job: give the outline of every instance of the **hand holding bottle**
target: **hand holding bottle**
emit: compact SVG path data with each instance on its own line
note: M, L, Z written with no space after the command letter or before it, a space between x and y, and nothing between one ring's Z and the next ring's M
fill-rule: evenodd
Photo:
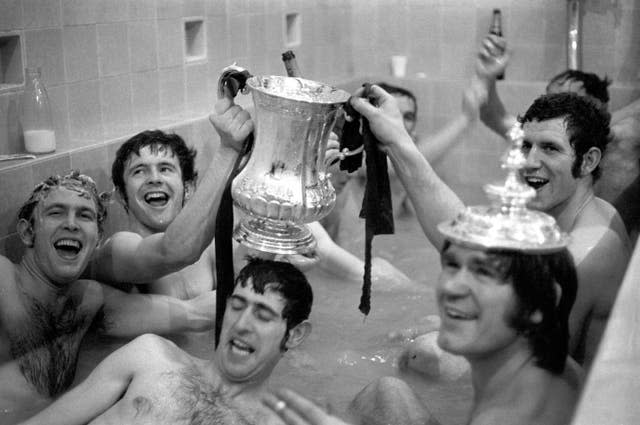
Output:
M482 80L487 81L495 81L501 75L503 75L510 59L510 55L507 49L506 39L501 36L490 34L484 38L478 56L475 68L476 75Z

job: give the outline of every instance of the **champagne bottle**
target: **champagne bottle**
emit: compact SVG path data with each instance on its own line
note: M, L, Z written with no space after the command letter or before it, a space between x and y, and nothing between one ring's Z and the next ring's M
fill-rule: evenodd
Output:
M296 60L295 54L290 49L282 54L282 58L288 77L295 77L302 78L302 74Z
M493 13L492 22L489 31L490 34L496 35L501 37L503 36L502 25L501 13L500 9L493 9ZM504 80L504 73L497 76L497 80Z

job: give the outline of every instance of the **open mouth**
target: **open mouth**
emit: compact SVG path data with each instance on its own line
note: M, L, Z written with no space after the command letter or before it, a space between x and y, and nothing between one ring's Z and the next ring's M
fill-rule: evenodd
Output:
M529 176L524 178L525 182L530 186L537 190L545 185L549 182L549 180L544 178L532 176Z
M69 259L73 259L78 255L82 248L82 243L76 240L72 239L63 238L58 240L54 243L54 247L59 256L63 258Z
M163 192L155 192L149 192L144 195L144 201L148 204L155 207L161 207L166 205L169 200L169 196Z
M478 316L476 314L472 314L453 308L449 307L445 307L444 310L446 317L456 320L473 320L477 319Z
M240 356L248 356L256 351L256 350L244 342L237 339L233 339L229 342L232 352Z

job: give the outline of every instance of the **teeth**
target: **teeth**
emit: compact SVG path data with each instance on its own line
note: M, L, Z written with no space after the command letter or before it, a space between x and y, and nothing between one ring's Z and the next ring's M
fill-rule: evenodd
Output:
M69 239L62 239L58 241L53 245L57 248L60 247L67 247L74 248L79 250L80 248L80 243L77 241Z
M166 200L168 197L165 193L161 192L150 192L145 195L145 200L148 201L153 201Z
M458 310L448 308L444 310L448 316L452 318L457 319L469 320L474 319L474 315L466 314Z
M231 344L232 348L234 348L235 351L239 351L243 354L248 354L252 352L253 352L252 348L248 345L240 341L233 339L235 340L231 340Z

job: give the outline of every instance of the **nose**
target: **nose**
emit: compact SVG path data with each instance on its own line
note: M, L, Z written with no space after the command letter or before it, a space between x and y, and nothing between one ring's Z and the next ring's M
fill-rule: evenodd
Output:
M72 230L70 231L75 231L79 229L79 227L76 221L75 213L71 210L67 215L64 224L65 229Z
M447 297L460 298L468 295L470 289L468 284L469 280L469 272L466 268L462 268L452 273L448 273L445 275L441 276L440 283L438 289L441 294Z
M234 326L236 329L236 331L247 331L251 329L252 321L252 313L250 309L246 307L240 314L236 321Z
M149 184L157 184L161 182L161 175L159 171L156 167L152 167L149 172L147 180L148 185Z
M540 168L540 160L539 151L536 146L533 146L527 150L529 151L523 151L524 155L526 159L525 166L524 164L525 169L535 169Z

